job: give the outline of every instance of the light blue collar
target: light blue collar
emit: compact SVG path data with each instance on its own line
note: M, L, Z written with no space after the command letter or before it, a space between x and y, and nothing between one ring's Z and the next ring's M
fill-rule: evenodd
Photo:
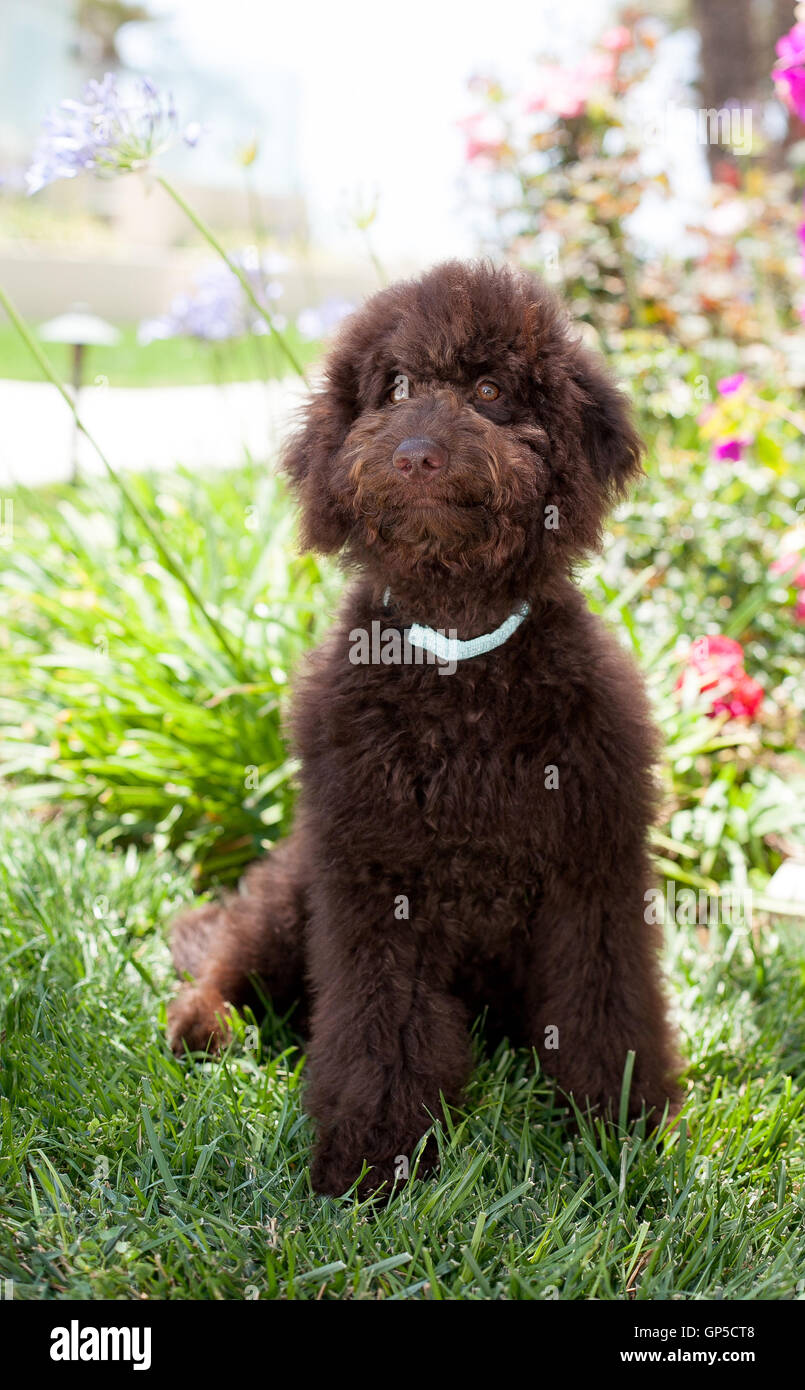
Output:
M500 646L516 631L530 612L530 604L526 600L493 631L467 640L447 637L444 632L418 623L413 624L406 632L410 645L429 651L443 662L455 662L487 653ZM388 607L390 600L390 589L386 589L383 598L384 607Z

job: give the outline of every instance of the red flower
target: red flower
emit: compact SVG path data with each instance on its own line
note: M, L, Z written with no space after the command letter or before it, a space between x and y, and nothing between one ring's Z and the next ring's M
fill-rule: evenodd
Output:
M689 672L695 673L694 682L701 694L712 691L713 696L709 713L711 717L726 712L730 718L754 717L763 699L763 687L746 673L743 665L744 653L740 643L723 635L697 638L693 643L686 659L688 671L681 674L676 684L676 690L691 679Z
M714 700L712 708L713 716L724 711L732 718L746 717L753 718L762 702L764 693L763 688L756 680L743 673L737 681L728 697L720 697Z

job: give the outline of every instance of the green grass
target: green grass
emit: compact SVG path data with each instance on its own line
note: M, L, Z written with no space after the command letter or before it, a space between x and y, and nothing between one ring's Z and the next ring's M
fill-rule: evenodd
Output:
M706 939L684 928L670 938L669 969L690 1063L684 1121L658 1144L637 1125L627 1134L583 1128L571 1139L549 1083L535 1075L529 1055L502 1048L479 1059L463 1110L440 1128L440 1176L404 1185L386 1207L316 1198L308 1185L311 1129L302 1109L304 1061L296 1038L274 1018L263 1027L260 1052L248 1051L242 1027L223 1061L192 1066L173 1059L163 1041L164 1007L172 987L165 928L176 907L191 895L190 875L167 852L101 851L68 815L42 827L16 813L6 822L0 861L0 965L4 982L1 1028L0 1278L14 1279L14 1298L583 1299L789 1299L801 1291L805 1253L805 1116L800 1085L805 1064L805 968L799 930L763 924L756 941L715 928Z
M84 383L90 385L99 377L113 387L179 386L283 377L289 372L288 362L269 335L216 345L185 338L161 340L143 346L138 343L136 326L126 325L121 328L120 342L112 347L94 347L87 350L84 374ZM0 378L33 381L41 380L41 373L12 326L3 320L0 324ZM283 334L303 365L314 361L322 345L303 340L291 324ZM43 344L55 367L67 382L71 379L71 351L65 344Z

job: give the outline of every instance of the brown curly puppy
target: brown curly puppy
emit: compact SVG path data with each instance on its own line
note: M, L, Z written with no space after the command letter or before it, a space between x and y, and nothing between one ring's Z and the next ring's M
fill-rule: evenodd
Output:
M245 1003L255 978L283 1011L299 997L310 1014L308 1106L318 1130L312 1182L320 1192L342 1194L369 1163L369 1188L392 1179L442 1105L460 1098L470 1065L469 1026L481 1009L511 1040L536 1048L548 1073L580 1103L607 1109L620 1094L628 1051L636 1052L629 1111L676 1101L675 1058L659 980L657 931L645 920L655 737L638 673L571 583L572 564L599 541L602 518L640 470L640 445L624 398L597 361L573 338L564 311L546 288L524 273L477 264L449 263L376 294L343 328L284 462L301 504L304 546L341 554L357 573L334 629L312 657L297 690L292 730L302 761L302 804L293 834L247 874L239 894L181 917L172 937L176 968L193 976L171 1008L171 1041L177 1050L215 1045L226 1031L225 1005Z

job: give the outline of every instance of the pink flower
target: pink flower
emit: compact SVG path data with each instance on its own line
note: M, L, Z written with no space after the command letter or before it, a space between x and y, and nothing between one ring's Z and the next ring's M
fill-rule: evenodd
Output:
M779 61L771 72L777 91L785 105L801 119L805 119L805 23L796 23L790 31L779 39L776 46Z
M752 443L749 439L731 438L717 442L713 448L713 456L719 460L738 461L742 458L744 450Z
M546 64L541 68L538 79L539 88L526 107L527 112L543 111L563 119L571 119L582 115L596 87L605 85L614 77L616 60L610 53L589 53L575 68L566 69L557 64Z
M799 622L805 622L805 529L791 531L784 539L782 552L771 564L769 568L770 574L781 578L787 586L794 587L797 591L794 609L794 619Z
M802 541L800 541L800 548L793 550L785 550L770 564L770 573L775 576L785 577L788 584L799 589L805 588L805 559L802 554ZM796 536L789 537L789 545L793 539L796 544Z
M470 162L483 158L496 159L505 147L501 122L485 112L477 112L460 119L455 123L463 130L465 137L465 158Z
M743 386L747 379L745 373L738 373L722 379L717 382L717 390L720 395L725 396L731 395L738 391Z
M615 52L620 52L632 46L632 36L630 31L625 25L618 25L606 31L600 39L600 45L605 49Z
M564 70L558 65L551 64L544 67L540 74L540 89L526 106L527 112L544 111L564 119L572 119L583 114L587 98L587 86L583 83L575 72Z
M723 676L735 676L743 671L744 652L741 644L734 639L719 634L712 636L698 637L692 644L687 657L687 663L701 674L709 678L709 683L701 686L702 690L710 688Z
M495 159L503 148L503 142L483 140L471 137L467 141L465 149L465 157L470 162L483 158Z
M791 30L780 38L775 45L776 50L781 66L788 67L805 62L805 23L800 22L793 25Z
M805 120L805 72L795 69L790 69L784 72L775 74L775 86L781 98L790 111L801 120Z
M763 699L763 686L746 674L743 663L744 654L740 643L725 636L698 637L692 645L686 659L687 669L695 673L699 693L714 692L709 713L711 717L726 712L730 718L754 717ZM683 672L675 683L678 691L687 678Z

